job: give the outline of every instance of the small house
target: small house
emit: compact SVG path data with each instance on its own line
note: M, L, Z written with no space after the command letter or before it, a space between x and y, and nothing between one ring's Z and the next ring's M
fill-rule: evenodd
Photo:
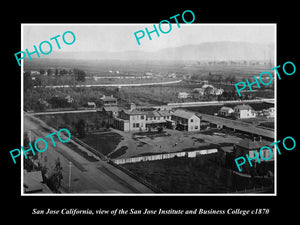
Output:
M114 95L108 96L103 95L100 99L102 104L104 105L102 106L116 106L118 105L117 100L117 99L112 96Z
M90 108L96 108L96 104L93 102L87 102L87 107Z
M119 111L121 111L121 109L119 107L115 106L106 106L108 107L103 107L102 111L106 114L111 117L117 117L119 115Z
M227 107L223 106L219 111L218 113L219 115L227 117L232 115L234 112L234 111L231 107Z
M185 92L179 92L178 95L178 99L185 99L189 97L189 93Z
M240 119L255 118L256 116L256 114L252 107L250 105L246 105L242 104L244 105L238 105L234 107L234 114L236 118Z

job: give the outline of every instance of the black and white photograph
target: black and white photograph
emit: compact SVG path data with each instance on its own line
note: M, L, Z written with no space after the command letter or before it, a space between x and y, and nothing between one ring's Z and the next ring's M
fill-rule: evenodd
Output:
M92 24L88 23L21 23L21 51L15 54L16 66L20 66L22 83L21 90L22 150L11 152L12 164L19 158L21 165L21 196L27 196L185 196L275 196L277 192L277 162L278 152L275 147L277 127L277 107L276 94L279 70L281 77L295 73L295 64L287 60L277 70L277 23L192 23L191 11L186 11L185 17L178 17L178 23L165 20L161 23ZM294 139L288 137L281 141L291 150Z
M298 158L297 141L299 123L297 69L298 63L297 6L290 2L198 2L192 6L191 2L136 2L84 2L40 2L8 3L2 14L2 74L1 78L2 134L2 165L3 220L13 222L17 219L25 223L113 223L119 219L121 223L172 222L223 223L246 222L256 224L271 223L281 218L296 219L298 214L297 197Z

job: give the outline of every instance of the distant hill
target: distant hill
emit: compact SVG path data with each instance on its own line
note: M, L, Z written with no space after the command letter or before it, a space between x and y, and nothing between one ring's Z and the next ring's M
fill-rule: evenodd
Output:
M98 51L90 52L53 52L47 56L41 55L44 58L48 57L51 58L82 59L113 60L196 60L203 61L238 60L270 60L274 59L274 45L267 45L243 42L208 42L195 45L186 45L178 47L168 48L153 52L134 51L112 52L96 52Z

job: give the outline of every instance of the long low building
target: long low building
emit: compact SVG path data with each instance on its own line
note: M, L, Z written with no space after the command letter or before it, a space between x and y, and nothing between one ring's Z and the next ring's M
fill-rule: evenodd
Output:
M201 120L209 122L213 124L215 124L222 127L223 126L249 133L256 134L260 136L266 137L269 138L274 139L275 137L274 131L254 126L254 125L237 120L233 120L220 117L206 114L201 113L197 113L197 116L199 116Z

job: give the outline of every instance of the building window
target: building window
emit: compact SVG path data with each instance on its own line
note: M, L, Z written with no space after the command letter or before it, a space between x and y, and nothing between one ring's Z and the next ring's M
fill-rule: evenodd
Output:
M195 126L195 130L198 130L198 126Z
M192 124L193 120L193 119L191 119L190 121Z
M142 121L144 119L144 115L142 115L141 117Z

